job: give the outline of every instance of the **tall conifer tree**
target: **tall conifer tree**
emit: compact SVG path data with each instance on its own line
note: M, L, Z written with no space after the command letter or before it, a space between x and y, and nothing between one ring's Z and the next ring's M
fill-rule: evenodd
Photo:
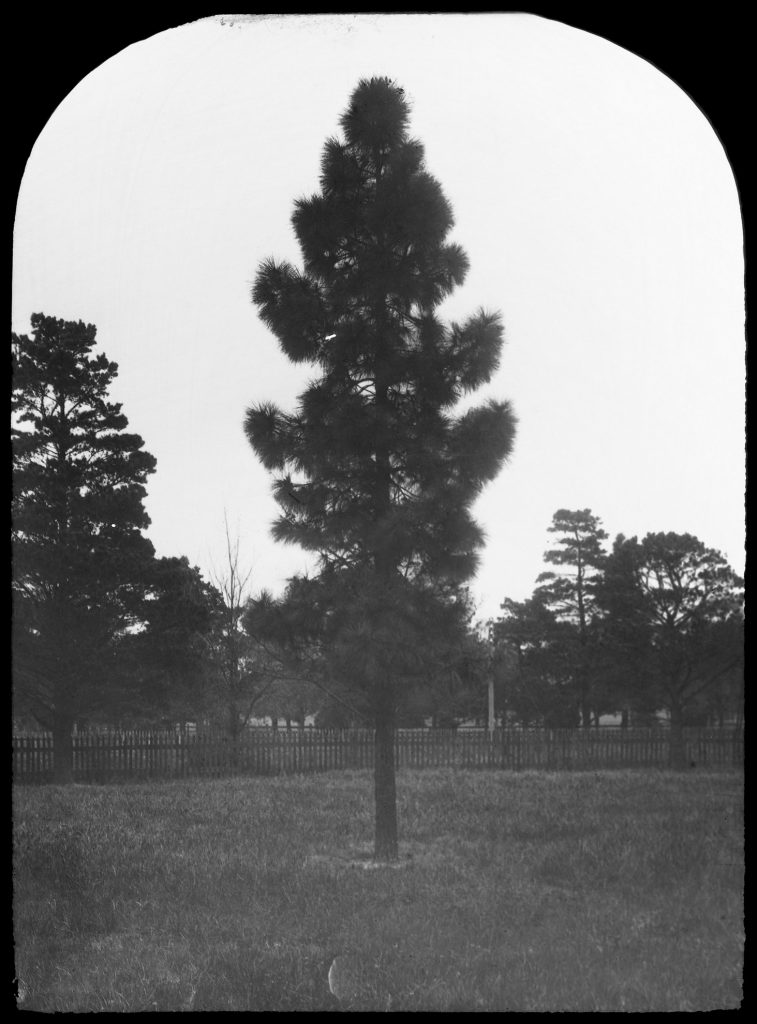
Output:
M460 245L446 242L454 216L438 182L425 170L423 145L408 134L409 106L401 88L387 78L373 78L359 83L341 120L344 139L329 138L323 152L319 193L296 202L292 222L302 252L303 270L269 259L259 269L251 296L290 360L315 364L321 373L301 396L294 414L264 402L248 410L244 427L264 467L277 474L274 492L282 511L273 528L275 538L320 554L319 577L289 589L310 612L306 630L315 622L329 637L334 658L367 693L376 736L375 789L376 811L375 855L386 860L398 856L393 737L400 689L418 667L431 636L453 620L457 588L475 572L484 536L469 510L484 485L496 476L514 445L515 419L508 402L493 400L455 417L451 411L460 397L489 381L498 365L503 332L500 314L481 310L463 324L441 322L434 310L465 277L469 262Z
M558 546L544 553L544 560L558 567L558 572L547 571L539 575L534 596L554 613L558 621L573 626L573 642L566 645L565 653L572 666L578 704L583 727L589 728L594 685L594 670L598 660L597 638L592 631L599 614L596 599L596 587L601 578L606 555L603 545L608 535L601 527L601 520L588 509L578 510L559 509L554 515L548 531L559 535Z
M56 781L72 780L71 732L75 720L96 710L107 684L114 642L138 613L154 551L142 532L150 523L143 505L146 478L155 470L155 458L144 450L142 437L126 432L128 421L119 404L108 401L108 391L118 369L104 354L94 354L96 327L34 313L31 335L12 335L13 366L12 431L13 457L14 676L18 712L27 712L53 732Z

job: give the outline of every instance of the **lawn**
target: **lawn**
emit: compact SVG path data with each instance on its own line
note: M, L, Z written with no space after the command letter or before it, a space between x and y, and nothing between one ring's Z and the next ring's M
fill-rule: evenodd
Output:
M99 786L17 787L14 791L14 928L21 1008L35 1011L260 1010L702 1011L740 1006L743 942L743 776L733 773L633 771L554 773L403 771L398 778L402 860L394 867L371 862L372 780L368 772L341 772L318 776Z

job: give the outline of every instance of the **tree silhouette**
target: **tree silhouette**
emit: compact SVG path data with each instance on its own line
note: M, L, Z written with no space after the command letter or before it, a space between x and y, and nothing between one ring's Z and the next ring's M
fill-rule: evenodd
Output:
M516 716L521 725L528 726L536 724L550 728L574 728L578 723L575 683L576 631L572 623L560 620L538 597L533 596L522 603L507 598L501 605L504 614L491 624L490 637L495 653L495 670L503 662L502 699L508 711Z
M410 678L424 669L433 635L453 636L457 588L474 573L484 536L469 512L482 487L497 475L514 442L514 417L507 401L493 401L456 417L450 412L459 398L489 380L498 364L503 332L499 314L481 310L465 323L445 325L435 314L436 307L465 277L469 261L460 246L445 242L454 216L438 182L425 170L422 144L408 135L409 107L402 89L384 77L359 82L341 119L344 139L329 138L323 152L319 193L296 202L292 222L302 253L304 270L270 259L261 265L251 294L261 316L291 361L312 363L320 372L300 397L296 413L284 413L268 402L250 408L244 421L248 438L265 467L278 475L273 490L282 511L272 530L276 539L319 553L319 576L300 586L308 591L305 628L327 634L333 663L348 671L363 694L375 727L375 855L389 860L398 853L393 741L398 701Z
M573 628L564 631L565 645L564 660L571 665L577 702L583 727L590 726L592 697L596 697L596 668L599 658L598 637L594 628L599 614L595 593L606 555L602 545L608 536L601 526L601 520L588 509L576 510L559 509L554 515L549 531L559 535L558 546L544 553L545 561L558 567L558 572L548 571L539 574L534 597L552 611L558 621Z
M12 334L13 369L12 426L13 463L14 673L17 706L53 731L56 781L70 782L72 770L71 732L75 718L92 713L105 700L114 642L137 618L154 551L142 532L150 523L143 505L146 478L155 468L155 458L143 450L142 438L126 432L128 422L119 404L107 401L107 394L118 367L103 354L93 355L96 327L34 313L31 336Z
M214 630L221 598L213 586L204 580L199 568L190 566L187 557L164 557L155 560L146 580L144 599L141 606L139 627L122 637L116 649L118 666L113 678L123 680L121 692L116 692L109 720L130 725L165 725L196 720L203 717L208 701L208 689L212 678Z
M671 764L677 768L685 767L683 728L687 712L696 706L698 701L725 681L732 685L734 676L743 676L743 582L733 571L721 553L708 547L691 534L649 533L641 540L617 536L607 567L607 581L600 594L608 612L607 628L614 633L618 649L628 655L637 650L659 705L669 710L671 731Z

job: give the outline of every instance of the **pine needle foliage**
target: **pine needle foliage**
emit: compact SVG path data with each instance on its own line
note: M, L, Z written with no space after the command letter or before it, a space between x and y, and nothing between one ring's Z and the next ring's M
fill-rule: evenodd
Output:
M374 696L374 715L391 731L402 671L400 650L410 647L417 658L424 645L414 609L427 608L429 592L444 602L475 573L484 537L470 510L483 487L496 476L513 449L515 417L508 401L492 400L457 417L453 408L460 398L490 380L498 365L504 330L499 313L479 310L463 323L445 324L436 308L465 279L469 260L460 245L446 240L454 222L451 204L425 166L423 145L409 135L409 105L402 89L386 77L359 82L340 121L344 137L327 139L321 163L320 192L296 201L292 221L302 254L303 269L270 258L261 264L252 289L253 302L290 361L314 365L317 373L290 414L265 401L247 410L244 430L263 465L275 475L274 493L282 511L273 528L275 539L318 553L323 581L328 579L342 633L362 635L359 680Z

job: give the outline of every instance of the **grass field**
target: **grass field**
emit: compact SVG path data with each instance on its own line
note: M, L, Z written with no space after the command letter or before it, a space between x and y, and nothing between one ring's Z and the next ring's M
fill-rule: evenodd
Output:
M398 775L402 859L396 867L371 862L372 782L369 772L342 772L319 776L132 785L17 788L14 792L14 928L21 1008L40 1011L265 1010L699 1011L738 1007L741 1001L743 934L742 775L640 771L558 774L427 770Z

